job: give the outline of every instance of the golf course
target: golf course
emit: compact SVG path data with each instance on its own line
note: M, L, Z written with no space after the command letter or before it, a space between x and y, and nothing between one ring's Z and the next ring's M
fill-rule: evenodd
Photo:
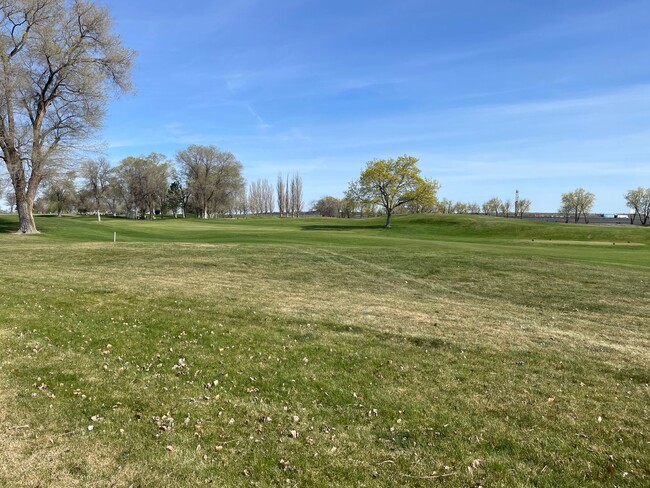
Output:
M118 487L241 486L649 487L650 481L650 229L639 226L573 225L471 215L395 215L391 228L383 228L385 218L351 219L257 217L201 220L194 217L145 221L110 218L36 216L39 235L17 235L18 218L0 215L0 486L113 486Z

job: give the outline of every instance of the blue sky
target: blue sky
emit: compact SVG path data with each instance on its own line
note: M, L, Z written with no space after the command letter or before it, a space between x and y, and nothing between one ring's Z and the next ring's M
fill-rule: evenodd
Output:
M494 196L513 199L515 190L533 201L532 211L555 211L562 193L582 186L596 194L595 212L625 212L624 191L650 185L650 1L549 0L429 1L411 0L391 1L227 0L106 1L125 45L139 51L133 76L137 93L112 101L101 137L114 164L124 157L157 151L170 156L190 144L214 144L235 154L243 164L245 178L275 180L277 173L301 172L307 204L327 194L340 196L368 160L410 154L419 158L423 175L441 181L440 197L480 203Z

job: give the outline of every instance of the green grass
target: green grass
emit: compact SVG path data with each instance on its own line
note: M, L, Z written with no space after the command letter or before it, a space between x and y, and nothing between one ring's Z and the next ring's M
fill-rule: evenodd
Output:
M465 216L405 216L395 218L393 229L382 229L382 219L355 220L254 218L210 221L168 219L151 222L106 219L100 224L89 218L36 218L41 236L17 236L15 217L0 216L0 258L2 265L0 324L0 482L10 486L321 486L647 486L650 481L650 229L557 224Z

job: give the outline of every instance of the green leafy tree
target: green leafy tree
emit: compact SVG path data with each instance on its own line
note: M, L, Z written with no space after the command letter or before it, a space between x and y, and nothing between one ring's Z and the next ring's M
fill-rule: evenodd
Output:
M338 217L340 212L341 204L341 200L335 197L331 196L325 196L318 200L314 205L314 210L324 217Z
M176 159L187 188L199 218L209 218L220 212L230 208L240 193L244 184L242 174L242 165L232 153L221 150L214 146L191 145L186 148L177 152Z
M176 219L177 214L180 209L183 209L183 205L185 201L184 196L180 182L174 180L171 184L167 191L167 204L170 210L171 209ZM184 210L182 210L184 215Z
M440 185L434 180L429 180L420 176L420 170L417 166L418 159L412 156L403 155L395 159L375 160L368 162L360 177L358 185L360 194L364 200L372 202L383 207L386 215L386 228L391 226L391 218L396 209L405 205L420 202L430 202L434 198Z
M626 202L633 211L631 222L633 224L638 214L642 225L646 225L647 221L650 216L650 188L645 189L640 187L639 188L626 192L625 197Z
M485 202L482 206L483 211L485 215L493 215L498 216L502 203L500 199L496 197L493 197Z
M560 212L565 216L565 222L568 222L570 215L573 215L574 221L577 224L581 216L584 216L585 223L589 223L588 214L592 209L595 198L594 194L582 188L579 188L574 191L562 194L561 201Z
M518 201L517 209L519 218L523 218L524 214L528 212L529 212L531 205L531 201L528 199L522 199Z
M46 187L42 201L47 209L55 212L59 216L72 210L76 203L75 175L73 171L50 179Z
M147 212L149 212L149 218L153 220L155 216L155 209L164 209L168 186L169 164L165 162L164 156L155 153L145 156L124 158L115 169L115 182L122 197L129 217L144 219Z

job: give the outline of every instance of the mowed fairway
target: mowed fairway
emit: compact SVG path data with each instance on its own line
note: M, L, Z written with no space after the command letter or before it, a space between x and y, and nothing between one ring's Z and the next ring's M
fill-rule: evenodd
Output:
M0 483L9 486L423 486L502 487L650 486L650 228L578 226L465 216L415 216L395 218L393 229L383 229L381 220L276 219L127 221L45 217L37 220L41 236L15 236L16 219L0 216Z

